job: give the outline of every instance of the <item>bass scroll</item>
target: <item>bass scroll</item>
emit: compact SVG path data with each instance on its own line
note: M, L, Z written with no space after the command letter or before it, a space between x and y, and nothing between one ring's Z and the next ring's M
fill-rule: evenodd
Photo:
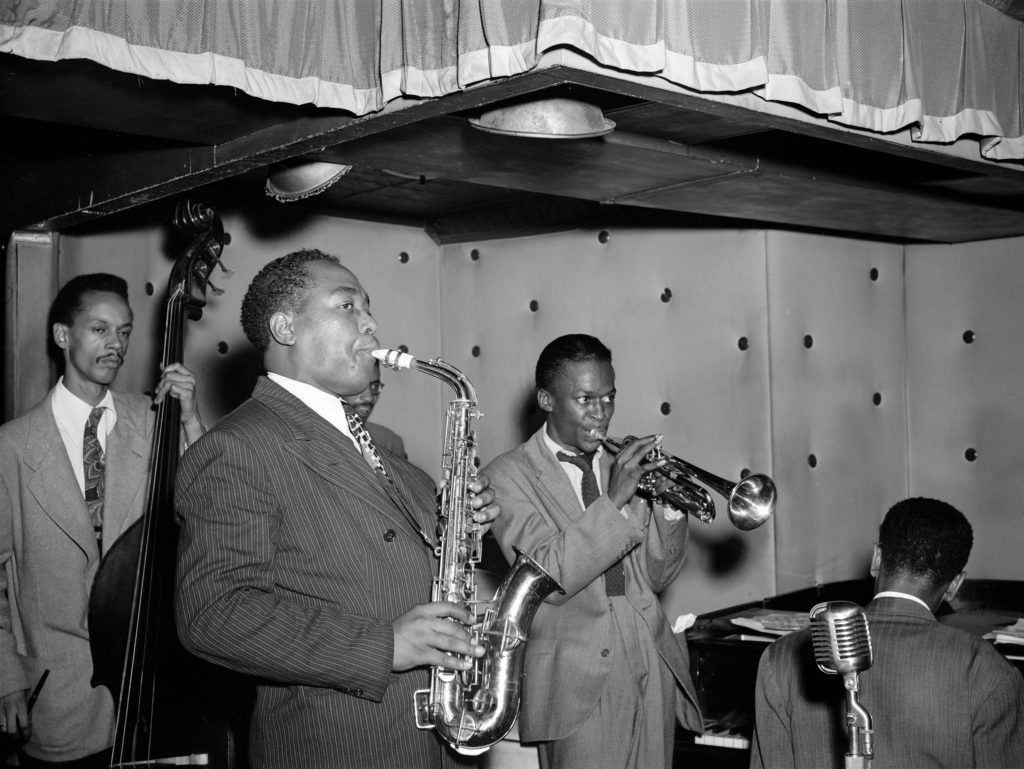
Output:
M485 652L468 671L457 671L436 666L431 669L431 689L415 692L416 725L420 728L434 728L457 752L467 755L481 754L504 737L514 725L518 713L525 643L535 612L547 595L562 588L538 563L520 551L481 618L474 570L481 557L480 526L472 519L471 487L476 478L474 421L481 416L472 384L459 370L439 358L424 362L400 350L374 350L373 356L392 369L414 369L446 382L456 393L448 408L442 457L443 484L439 514L440 526L439 565L432 591L432 601L448 601L466 607L477 620L470 630L472 643L484 646Z

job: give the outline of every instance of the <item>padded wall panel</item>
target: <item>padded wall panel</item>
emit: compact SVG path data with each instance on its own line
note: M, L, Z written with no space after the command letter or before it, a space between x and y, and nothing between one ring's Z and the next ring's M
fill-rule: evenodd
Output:
M972 578L1024 579L1021 545L1024 541L1024 502L1019 492L1021 469L1024 464L1024 395L1020 394L1024 373L1024 270L1020 267L1024 239L1018 238L952 246L915 246L907 248L908 361L910 484L912 494L941 498L961 509L973 523L975 544L968 566Z
M3 333L4 337L3 366L4 388L3 421L8 420L23 413L41 399L52 384L54 369L53 361L45 353L53 332L48 327L49 307L58 287L60 234L55 232L14 232L9 240L6 256Z
M771 368L773 457L777 483L784 501L776 518L778 592L824 582L866 576L878 524L887 507L905 495L907 483L904 392L903 265L902 246L794 233L768 232L767 237Z
M539 425L539 414L532 413L534 365L543 346L562 333L585 332L599 337L612 349L619 396L611 431L616 435L664 433L666 450L733 481L745 467L770 473L767 339L763 234L750 231L612 231L591 230L445 247L442 252L442 332L446 356L475 382L484 416L479 425L480 457L485 461L523 441ZM666 598L671 613L704 611L771 593L772 526L742 534L729 525L723 499L716 497L720 519L710 526L692 522L693 542L686 572Z
M243 335L239 322L241 301L254 275L270 260L300 248L318 248L341 258L357 275L371 297L371 307L378 324L378 337L384 345L406 344L415 355L434 356L440 348L438 329L437 248L421 229L320 217L296 217L287 208L274 204L258 212L220 212L232 242L224 249L222 263L234 273L229 277L216 269L210 279L224 295L208 294L208 304L200 321L187 323L185 363L199 376L201 409L210 424L247 397L262 366L259 358ZM65 237L67 277L80 272L102 270L116 272L128 278L136 322L128 363L117 379L119 389L151 390L159 357L153 333L163 313L163 298L174 260L182 254L187 243L168 244L169 223L158 222L138 229ZM441 386L435 379L415 374L385 371L381 377L387 384L372 418L403 434L411 460L438 478L442 424ZM146 296L144 287L147 280L156 286L154 297Z

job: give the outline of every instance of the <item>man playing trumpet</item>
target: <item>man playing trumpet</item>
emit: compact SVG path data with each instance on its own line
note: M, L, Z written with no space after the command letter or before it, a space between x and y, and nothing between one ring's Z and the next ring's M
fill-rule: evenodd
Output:
M576 767L634 767L671 769L676 714L687 729L702 730L685 644L678 642L656 596L678 575L687 548L687 514L637 496L639 479L665 462L645 458L662 441L659 435L631 441L613 457L601 445L615 408L615 376L609 349L593 336L574 334L556 338L542 352L536 366L536 402L547 415L546 424L523 445L496 458L485 470L503 512L492 529L506 557L513 561L515 546L533 557L566 591L550 595L535 616L527 646L519 732L523 743L538 743L541 769L570 769Z

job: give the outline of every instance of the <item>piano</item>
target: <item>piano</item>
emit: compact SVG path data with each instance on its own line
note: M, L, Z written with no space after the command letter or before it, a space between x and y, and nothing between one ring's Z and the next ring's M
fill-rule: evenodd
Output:
M775 636L732 622L738 618L778 617L788 612L806 614L815 605L823 601L844 600L866 605L874 595L874 580L866 578L824 584L715 611L699 616L687 633L692 673L705 722L705 735L698 735L678 727L676 737L675 764L693 769L748 769L754 713L754 691L758 662L763 651ZM937 613L938 620L980 636L1013 623L1024 615L1024 582L1009 580L973 580L967 579L950 605L944 604ZM996 644L996 648L1024 674L1024 645Z

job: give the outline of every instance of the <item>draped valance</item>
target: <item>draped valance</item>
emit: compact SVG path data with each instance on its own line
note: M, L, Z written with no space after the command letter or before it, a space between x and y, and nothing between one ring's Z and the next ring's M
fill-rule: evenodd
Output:
M992 160L1024 160L1023 24L980 0L406 0L17 0L0 6L0 51L40 60L88 59L117 70L180 83L226 85L266 100L340 108L357 115L373 113L399 97L431 98L543 66L545 53L567 48L588 58L606 74L646 78L653 84L718 94L749 92L764 100L795 106L823 120L882 134L908 130L915 142L950 143L966 137L978 141L981 154Z

